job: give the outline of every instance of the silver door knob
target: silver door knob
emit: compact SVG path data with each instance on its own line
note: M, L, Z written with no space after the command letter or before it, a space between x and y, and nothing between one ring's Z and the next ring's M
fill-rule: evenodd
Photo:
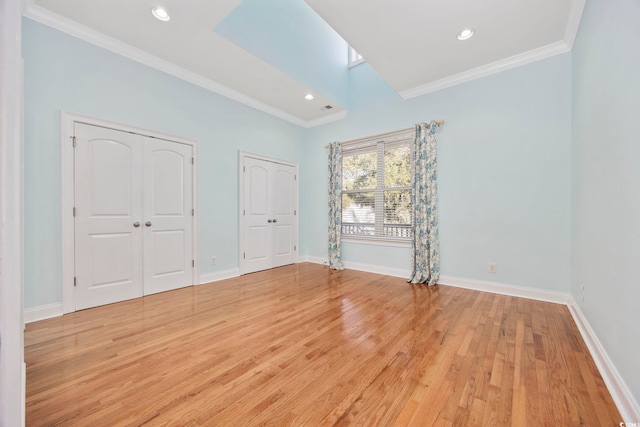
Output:
M139 227L140 226L140 222L136 222L132 225L135 227Z
M153 224L149 221L148 221L144 224L148 227L149 227Z
M273 219L272 222L275 223L277 222L277 219Z
M272 223L273 221L270 219L268 219L268 223Z

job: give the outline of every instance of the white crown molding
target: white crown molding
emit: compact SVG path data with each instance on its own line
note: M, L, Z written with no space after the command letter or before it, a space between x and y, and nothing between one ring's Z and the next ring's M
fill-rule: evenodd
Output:
M438 80L400 92L401 97L406 100L474 80L524 65L570 51L570 49L564 41L560 41L526 52L507 58Z
M447 88L514 68L557 55L571 51L579 28L586 0L572 0L563 38L563 40L507 58L460 73L446 77L442 79L408 89L400 92L401 97L405 100Z
M25 324L37 321L51 318L61 316L63 315L63 307L62 303L55 303L37 307L24 309L23 313L24 319Z
M615 367L613 363L573 297L571 295L567 304L570 312L581 334L618 409L623 420L628 423L640 421L640 406L627 387L625 382Z
M570 50L572 50L579 28L586 1L587 0L573 0L571 3L571 7L563 40Z
M566 305L569 297L568 293L544 290L533 288L523 287L500 283L470 279L448 276L441 276L437 283L439 284L486 292L531 299L548 302Z
M348 110L342 110L331 114L311 120L307 121L301 127L307 128L311 128L322 125L341 120L347 117L348 113Z
M48 10L35 4L33 0L25 0L23 15L28 18L115 53L193 84L230 99L304 128L309 128L344 118L348 114L346 110L312 120L307 121L219 83L137 48L106 35Z

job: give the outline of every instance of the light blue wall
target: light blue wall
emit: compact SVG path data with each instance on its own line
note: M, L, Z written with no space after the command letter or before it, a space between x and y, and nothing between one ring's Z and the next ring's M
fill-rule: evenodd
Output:
M301 161L301 229L300 254L322 257L326 241L326 154L324 146L328 141L343 140L406 127L420 121L443 117L447 122L440 137L440 185L442 274L561 291L568 289L569 267L570 55L560 56L404 102L366 63L351 69L349 99L352 109L346 120L313 129L301 129L26 19L24 33L26 119L25 123L25 210L26 308L60 301L60 109L201 140L201 238L200 261L203 274L237 267L237 199L236 166L238 149ZM345 260L404 269L409 269L408 249L355 245L345 245ZM488 262L498 263L498 274L488 274ZM218 265L212 268L207 261L212 254L218 257Z
M588 0L574 52L552 58L404 102L366 63L349 70L347 80L310 83L351 108L347 119L313 129L302 129L31 21L24 19L23 52L25 63L25 308L61 302L60 109L200 140L200 261L203 274L237 267L237 150L246 150L300 162L300 255L326 257L326 143L403 128L430 119L447 120L439 137L439 181L442 263L443 275L565 292L570 290L637 401L640 396L640 372L635 359L640 352L637 305L640 300L640 273L635 266L640 258L640 122L640 79L636 78L640 65L640 6L635 0ZM409 249L349 244L344 245L344 260L397 269L409 269ZM287 72L305 74L292 53L305 45L286 45L280 59L263 50ZM487 273L490 260L498 264L497 274ZM218 265L212 268L206 260L217 255ZM247 45L258 41L236 39ZM276 42L283 34L270 34Z
M436 119L447 120L439 137L439 184L442 275L489 281L548 290L568 292L570 276L570 175L571 109L571 55L565 54L420 97L404 101L366 64L351 69L351 111L345 120L309 130L307 153L301 167L305 191L301 194L302 248L310 256L325 257L327 216L326 178L327 163L325 145L330 141L350 139L407 127L421 121ZM409 270L409 250L405 248L390 248L348 244L344 251L344 260ZM488 273L488 262L497 262L497 274Z
M245 0L215 27L215 31L239 46L262 59L344 107L349 109L348 98L349 75L347 65L347 43L309 6L302 0Z
M200 274L237 268L237 169L238 149L297 161L303 129L225 98L32 21L23 19L23 47L25 78L25 307L30 308L62 301L61 268L61 172L60 127L61 109L129 125L200 140ZM212 267L208 261L213 255L217 256L217 265Z
M633 0L623 0L612 2L605 0L588 0L573 54L573 90L572 257L572 283L571 292L610 357L638 402L640 398L640 370L637 365L640 352L640 272L638 265L640 258L640 82L638 77L640 68L640 2Z

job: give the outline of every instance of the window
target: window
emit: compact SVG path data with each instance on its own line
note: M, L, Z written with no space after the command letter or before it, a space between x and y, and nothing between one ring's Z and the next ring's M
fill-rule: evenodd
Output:
M365 61L361 54L358 53L355 49L350 46L348 48L348 67L352 67L361 63L365 62Z
M411 163L410 136L405 138L391 142L381 141L354 149L343 148L342 230L343 237L356 237L410 240L412 233L411 202Z

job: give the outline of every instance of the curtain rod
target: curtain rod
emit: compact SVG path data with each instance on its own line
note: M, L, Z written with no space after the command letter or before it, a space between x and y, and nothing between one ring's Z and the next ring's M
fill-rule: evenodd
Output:
M371 140L376 139L381 139L381 138L412 131L416 130L415 129L415 125L410 127L393 131L382 133L355 139L344 141L339 143L340 146L353 144L357 143ZM441 126L446 122L443 120L434 120L428 123L429 127L433 125ZM329 148L329 145L326 145L325 148Z

